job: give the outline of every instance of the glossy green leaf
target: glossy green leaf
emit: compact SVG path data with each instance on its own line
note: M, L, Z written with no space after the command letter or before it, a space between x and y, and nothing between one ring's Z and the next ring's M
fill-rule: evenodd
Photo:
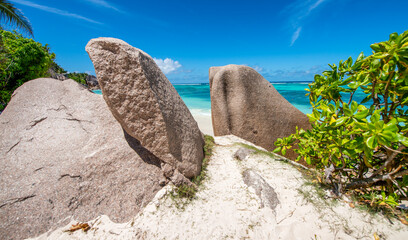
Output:
M356 62L357 62L361 61L364 57L364 53L362 51L357 58Z
M338 127L344 124L348 119L347 117L342 117L338 119L335 121L335 127Z
M275 153L279 153L281 151L282 147L277 147L279 148L276 148L272 151Z
M351 106L350 104L350 109L352 113L356 112L358 108L358 103L356 101L352 101Z
M355 114L354 115L355 118L360 120L363 119L364 119L368 116L369 110L367 109L363 110L362 110L358 112Z
M395 41L398 37L398 33L394 33L396 32L392 33L391 33L389 37L390 42L391 41Z
M376 113L372 115L370 119L370 121L374 123L379 121L380 119L380 115L377 113Z
M396 137L396 139L400 142L405 146L408 147L408 138L399 134L397 134Z
M375 136L370 136L372 137L369 137L366 141L367 146L372 149L374 149L377 145L377 141Z
M372 61L371 64L371 68L374 69L378 69L380 67L381 63L382 62L378 59L376 59Z
M381 46L380 48L379 44L372 44L370 45L371 49L372 49L376 52L382 51L381 50Z

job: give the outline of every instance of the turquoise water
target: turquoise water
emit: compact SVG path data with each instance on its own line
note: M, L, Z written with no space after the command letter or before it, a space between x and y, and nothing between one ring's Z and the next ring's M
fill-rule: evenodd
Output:
M198 113L208 115L210 115L211 111L210 89L208 84L185 84L181 85L174 85L175 88L192 113ZM297 108L304 113L311 113L312 111L310 107L309 100L305 94L307 93L304 89L308 87L307 83L273 83L274 86L280 94L284 97ZM101 90L94 90L94 93L101 94Z
M210 89L208 84L184 84L182 85L174 85L174 86L181 97L187 106L193 114L196 113L207 115L211 115L211 106L210 93Z
M287 100L298 109L305 114L312 113L312 109L309 100L308 96L305 96L308 92L304 90L308 87L308 83L273 83L273 85L278 92Z
M189 109L193 112L199 112L205 114L210 114L211 105L210 96L210 90L208 84L196 85L190 84L192 85L175 85L174 86L186 104ZM312 111L310 107L309 100L305 94L307 93L304 89L308 87L307 83L273 83L274 86L280 94L284 97L297 108L304 113L311 113Z
M174 85L176 89L186 104L189 109L194 113L195 112L207 114L210 114L211 110L210 91L208 84L196 85L190 84L192 85ZM312 109L309 100L308 96L305 96L308 92L304 90L307 88L309 83L295 83L273 83L273 85L278 92L286 99L297 108L302 112L306 114L312 113ZM353 99L359 103L364 99L366 95L360 89L354 94ZM348 101L349 97L349 94L342 94L345 101ZM373 103L370 101L365 103L366 107L371 107L369 106Z
M210 89L208 84L184 84L182 85L174 85L174 86L180 95L187 106L193 114L198 114L211 115ZM306 92L305 89L308 88L308 83L295 83L273 83L274 86L280 94L288 100L292 104L302 112L306 114L311 113L312 111L309 101L309 97L305 96ZM354 95L353 100L360 102L363 100L366 95L359 89ZM343 99L347 100L349 99L347 95L343 93ZM370 101L365 104L368 108L373 103ZM94 90L94 93L101 94L101 90Z

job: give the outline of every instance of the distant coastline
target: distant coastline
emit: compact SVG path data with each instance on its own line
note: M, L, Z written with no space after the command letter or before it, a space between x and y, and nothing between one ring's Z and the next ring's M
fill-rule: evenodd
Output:
M309 84L313 82L314 81L277 81L275 82L271 82L269 83L276 84ZM198 85L209 85L209 83L173 83L173 85L193 85L191 86Z
M179 94L187 106L194 115L207 116L211 116L211 101L209 83L186 83L184 84L173 84ZM308 93L304 90L310 82L284 81L279 82L274 82L276 90L292 104L303 113L307 114L312 112L312 110L309 102L309 98L304 94ZM94 90L93 92L98 94L102 94L101 90Z

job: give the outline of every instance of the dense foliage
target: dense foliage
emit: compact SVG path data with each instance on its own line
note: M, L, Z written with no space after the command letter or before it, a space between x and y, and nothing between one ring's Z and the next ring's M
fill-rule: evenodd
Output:
M66 78L75 80L75 81L79 83L87 86L87 80L89 76L93 76L86 73L71 72L69 73L60 66L57 63L53 62L50 67L55 73L64 75Z
M86 78L87 80L88 74L86 73L80 73L72 72L74 73L70 73L66 74L66 76L67 78L75 80L75 81L84 85L87 85Z
M345 61L340 61L339 65L329 65L331 70L323 72L322 75L316 75L313 83L309 84L309 98L314 112L308 115L312 127L308 130L298 129L296 133L286 138L280 139L274 143L277 147L275 151L285 153L288 148L297 147L294 151L298 153L298 160L303 159L308 163L324 171L325 181L333 186L338 193L355 189L366 194L376 193L379 197L379 201L386 202L390 205L396 205L397 197L408 195L408 149L408 69L408 31L401 34L392 33L387 41L370 45L373 51L371 56L365 56L362 52L355 61L350 58ZM357 102L353 97L357 91L362 92L367 96L364 100Z
M64 74L68 72L65 70L60 66L57 63L53 62L52 62L50 68L51 69L56 73L59 74Z
M36 42L32 39L28 38L24 38L21 34L9 32L4 30L0 30L2 44L0 44L0 111L3 110L9 101L14 90L26 81L45 76L53 61L55 54L50 52L48 45L43 46L41 43Z

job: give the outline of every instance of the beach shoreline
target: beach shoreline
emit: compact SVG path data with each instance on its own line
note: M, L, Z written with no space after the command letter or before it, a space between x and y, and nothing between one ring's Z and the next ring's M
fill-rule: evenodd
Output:
M211 115L207 114L199 113L196 111L191 111L193 117L196 121L201 132L206 135L214 136L212 122Z

